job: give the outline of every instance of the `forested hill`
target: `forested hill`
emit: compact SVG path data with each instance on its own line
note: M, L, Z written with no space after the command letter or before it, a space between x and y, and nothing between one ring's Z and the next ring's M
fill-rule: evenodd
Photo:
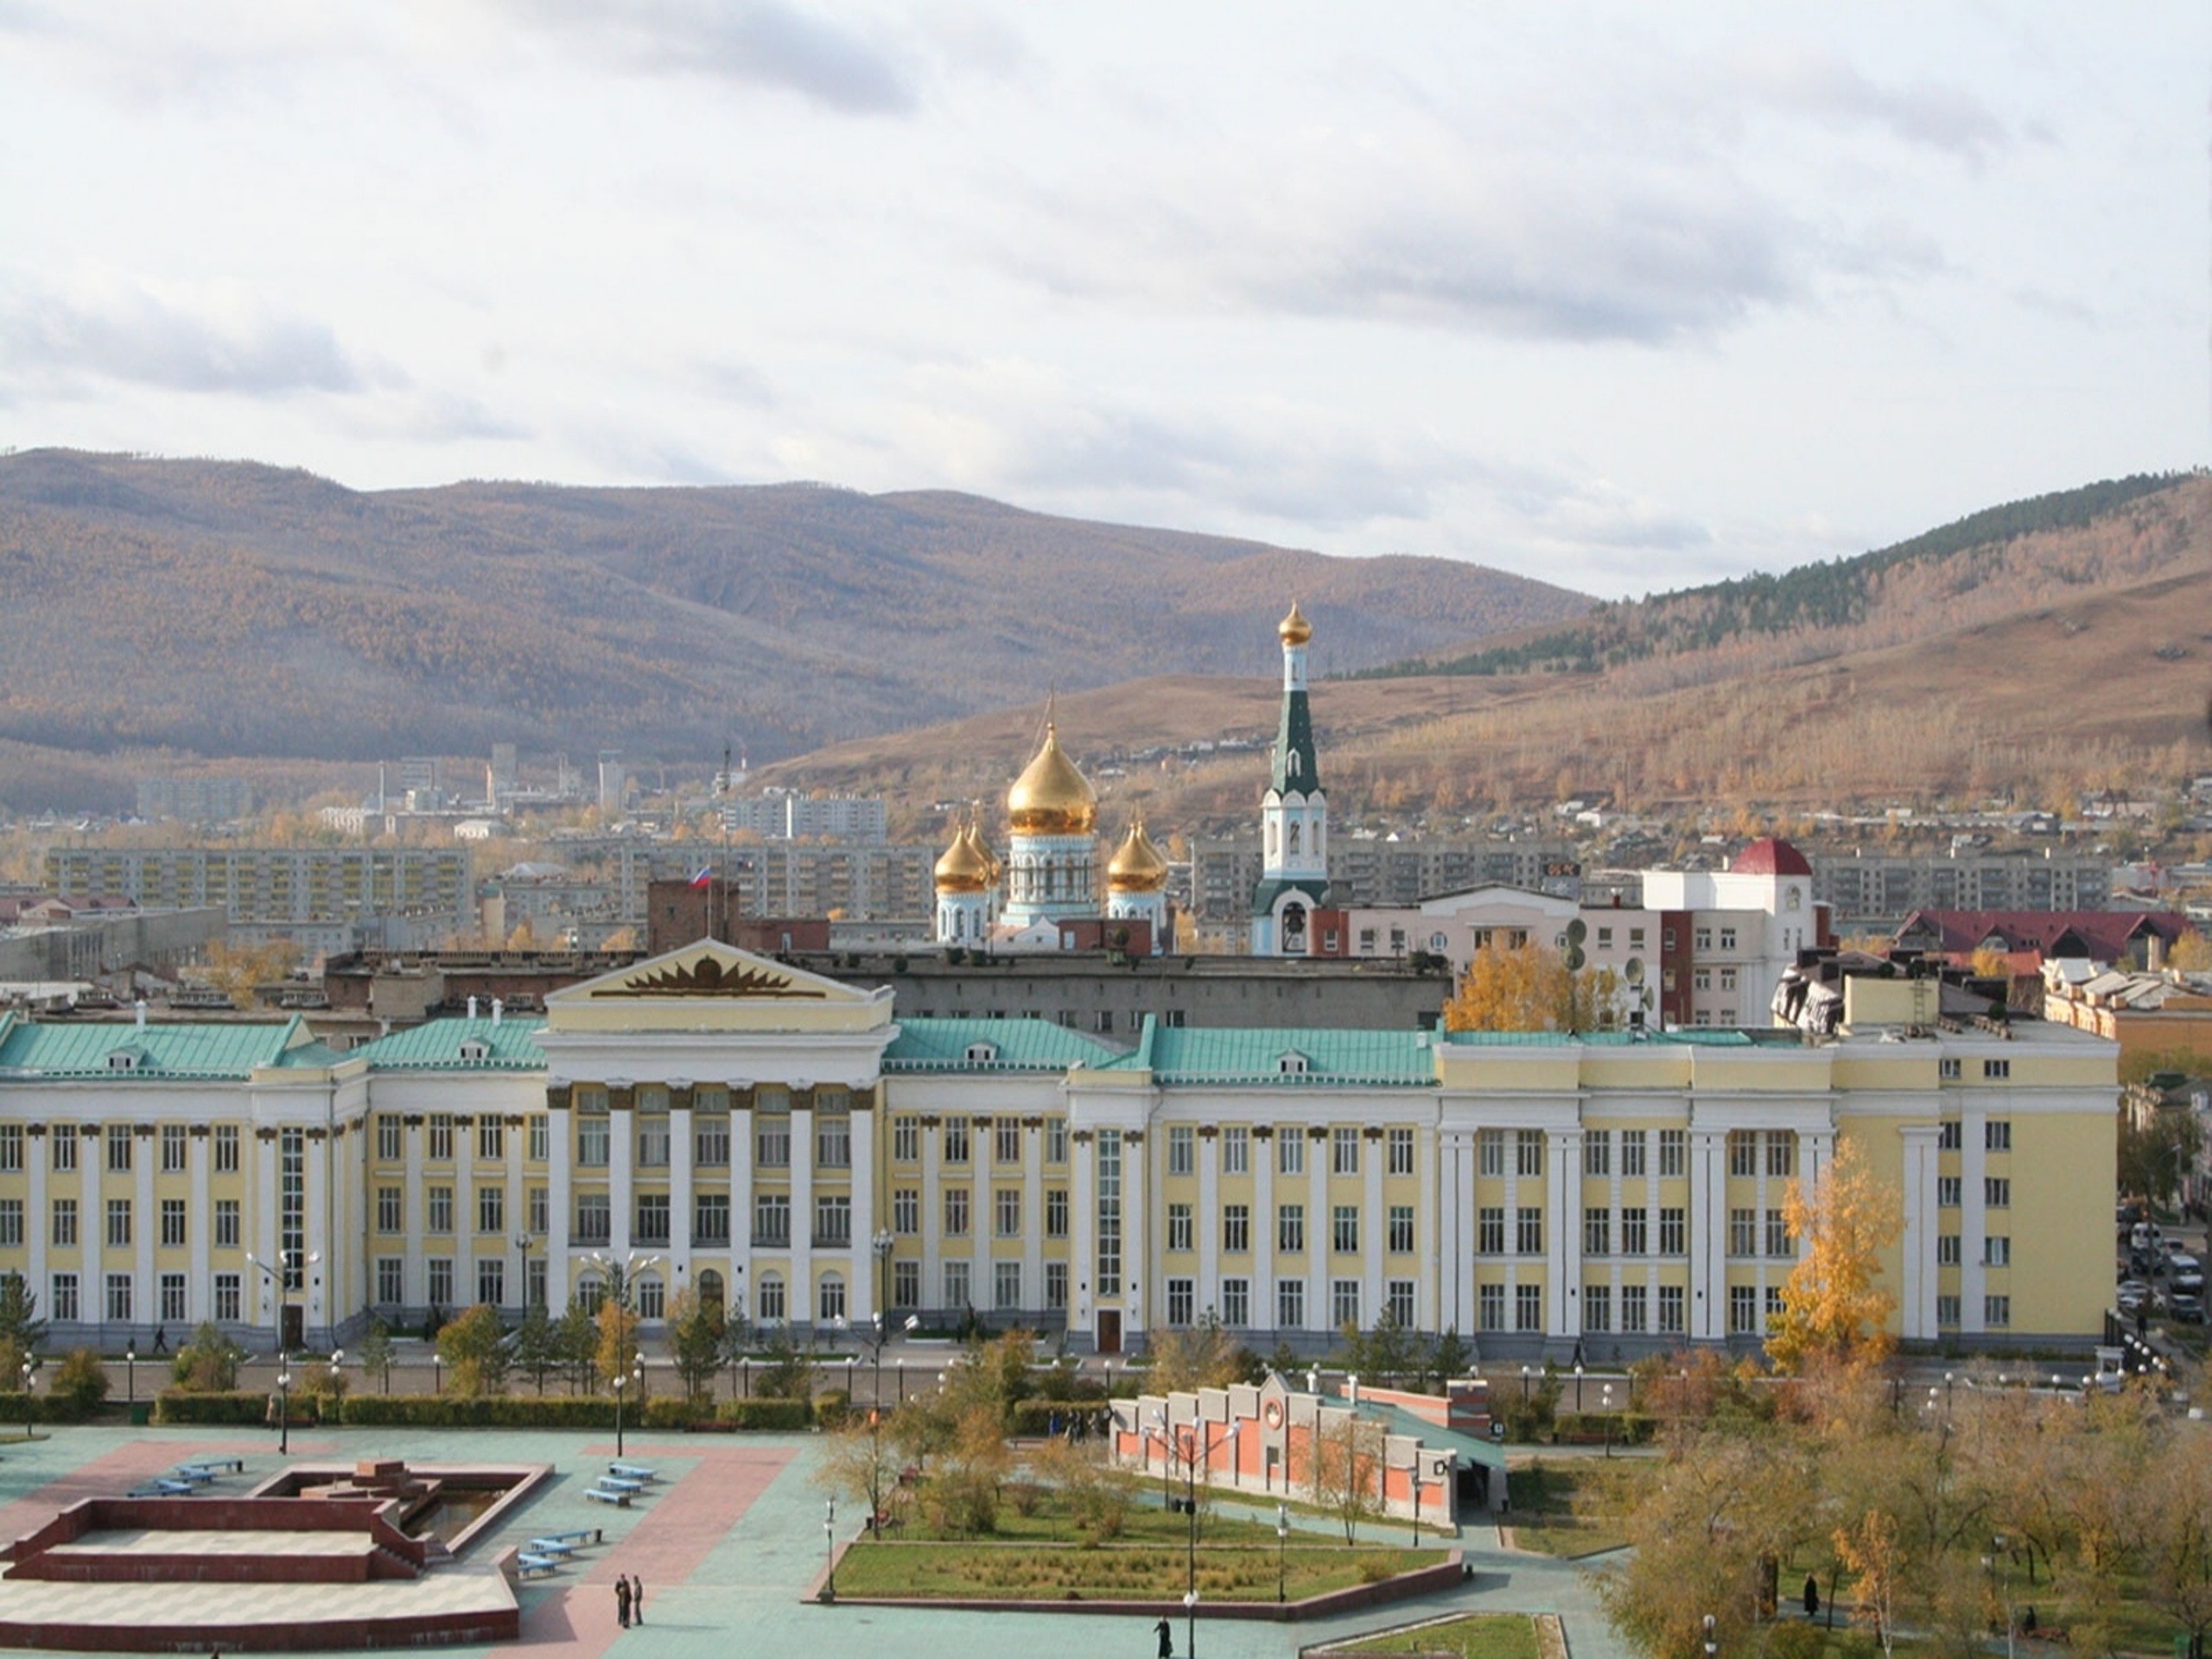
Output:
M2174 489L2187 474L2137 474L1986 509L1884 549L1773 575L1758 574L1633 601L1605 603L1571 626L1526 634L1438 660L1414 660L1354 672L1350 677L1594 672L1647 659L1680 657L1761 639L1799 641L1789 659L1805 661L1814 649L1840 651L1897 641L1866 636L1885 620L1909 627L1910 618L1945 626L2032 605L2052 587L2081 588L2153 574L2166 541L2139 533L2161 515L2139 505ZM2037 557L2039 537L2087 529L2109 520L2112 535L2072 542L2058 565Z

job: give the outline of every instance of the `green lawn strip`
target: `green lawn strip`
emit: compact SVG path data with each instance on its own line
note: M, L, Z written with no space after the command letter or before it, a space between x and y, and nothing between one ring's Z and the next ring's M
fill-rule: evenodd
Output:
M1075 1544L1085 1541L1074 1519L1047 1504L1026 1516L1011 1505L1000 1506L989 1541ZM1187 1516L1137 1506L1126 1511L1116 1542L1186 1545L1190 1523ZM1199 1516L1198 1535L1202 1549L1216 1543L1274 1546L1277 1540L1274 1523L1218 1513ZM958 1535L931 1531L917 1514L906 1517L887 1535L887 1541L962 1541Z
M1501 1522L1512 1529L1515 1544L1523 1550L1562 1558L1576 1557L1624 1547L1627 1541L1620 1522L1642 1484L1652 1477L1654 1465L1644 1459L1536 1459L1512 1465L1509 1473L1510 1510Z
M1569 1517L1516 1518L1511 1530L1515 1546L1521 1550L1562 1559L1572 1559L1626 1547L1627 1538L1619 1529L1601 1520L1582 1521Z
M1456 1654L1463 1659L1538 1659L1539 1647L1534 1618L1522 1614L1484 1614L1464 1616L1391 1631L1356 1637L1321 1651L1330 1656L1412 1653Z
M837 1566L837 1589L840 1596L952 1599L1179 1599L1187 1586L1185 1551L1166 1544L1112 1545L1100 1548L1048 1547L994 1541L953 1543L860 1542L847 1552ZM1297 1546L1281 1557L1287 1597L1295 1601L1442 1562L1442 1551ZM1198 1554L1198 1582L1201 1601L1273 1601L1278 1592L1278 1553L1274 1548L1224 1548L1207 1545Z

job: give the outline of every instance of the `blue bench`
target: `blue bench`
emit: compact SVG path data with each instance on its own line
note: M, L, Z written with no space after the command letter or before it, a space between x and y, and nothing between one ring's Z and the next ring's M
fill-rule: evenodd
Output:
M597 1486L603 1490L629 1493L633 1493L642 1490L645 1483L641 1481L609 1475L598 1477Z
M534 1548L547 1543L563 1545L598 1544L603 1542L603 1529L594 1527L550 1533L531 1541Z
M610 1473L618 1478L638 1482L652 1482L657 1479L657 1471L649 1467L620 1463L610 1465Z
M162 1476L130 1490L127 1495L133 1497L194 1496L197 1490L190 1482Z
M213 1458L192 1460L178 1465L178 1472L188 1474L197 1471L206 1471L211 1475L220 1471L242 1474L245 1471L243 1458Z
M197 1465L181 1465L168 1478L187 1482L195 1486L213 1483L218 1477L214 1471Z
M553 1556L524 1552L518 1555L518 1570L519 1573L542 1573L550 1574L556 1571L560 1564Z
M630 1493L624 1491L606 1490L597 1487L590 1487L583 1490L582 1495L585 1498L626 1508L630 1505Z
M529 1540L528 1549L542 1555L564 1559L574 1554L575 1548L573 1544L551 1537L536 1537Z

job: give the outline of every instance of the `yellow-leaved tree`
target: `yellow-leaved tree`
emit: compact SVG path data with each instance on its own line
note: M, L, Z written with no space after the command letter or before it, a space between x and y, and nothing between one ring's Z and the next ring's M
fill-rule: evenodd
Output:
M1817 1178L1808 1198L1802 1184L1792 1182L1784 1198L1784 1222L1801 1254L1782 1291L1780 1313L1771 1325L1765 1346L1770 1357L1783 1370L1800 1371L1817 1359L1850 1365L1879 1362L1894 1343L1887 1325L1897 1300L1880 1282L1880 1255L1902 1232L1902 1209L1897 1191L1874 1176L1855 1141L1840 1139L1826 1169Z
M1533 940L1517 945L1493 941L1478 949L1443 1013L1447 1029L1475 1031L1585 1031L1612 1024L1620 983L1611 968L1571 972L1558 952Z

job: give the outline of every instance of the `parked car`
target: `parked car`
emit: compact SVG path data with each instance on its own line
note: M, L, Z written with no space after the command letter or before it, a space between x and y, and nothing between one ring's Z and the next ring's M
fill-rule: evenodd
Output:
M2169 1315L2175 1319L2193 1323L2203 1323L2205 1317L2205 1306L2202 1289L2193 1292L2174 1291L2167 1298Z
M2145 1305L2152 1296L2152 1287L2143 1281L2131 1279L2123 1281L2118 1285L2115 1294L2116 1306L2120 1312L2131 1313Z
M2202 1274L2202 1263L2196 1256L2188 1252L2177 1250L2167 1255L2164 1265L2169 1275L2178 1278L2184 1275Z

